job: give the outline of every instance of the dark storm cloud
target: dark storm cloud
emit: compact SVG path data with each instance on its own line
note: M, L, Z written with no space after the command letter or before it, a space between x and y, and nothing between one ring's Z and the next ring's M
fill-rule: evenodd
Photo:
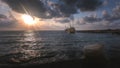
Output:
M43 3L39 0L1 0L7 3L14 11L21 13L26 13L24 9L25 7L26 9L29 13L30 14L31 14L38 17L47 18L48 17L49 19L49 16L46 16L47 11Z
M79 0L79 2L77 6L79 8L80 8L81 11L93 11L97 9L101 4L102 6L102 2L99 0Z
M55 1L53 0L1 0L7 3L14 11L21 13L26 13L22 6L22 5L25 6L25 7L29 12L31 14L38 17L42 18L46 18L59 17L68 17L72 14L77 13L77 10L80 9L82 11L92 11L96 9L101 5L103 5L100 3L103 3L99 0L58 0L58 2L50 4L48 3L53 2Z
M68 5L72 5L76 4L78 0L60 0L66 3Z
M73 6L69 6L61 5L60 8L60 10L63 15L63 16L68 17L72 14L77 13L77 11Z
M96 9L101 5L102 5L102 1L100 0L61 0L63 1L68 5L74 5L82 11L94 11Z
M71 5L68 5L64 3L64 2L59 0L59 2L54 2L50 0L49 1L45 0L48 2L43 1L44 3L45 4L46 4L47 9L50 8L49 10L53 10L50 12L54 12L55 15L59 17L68 17L72 14L77 13L77 8L76 10L75 6Z

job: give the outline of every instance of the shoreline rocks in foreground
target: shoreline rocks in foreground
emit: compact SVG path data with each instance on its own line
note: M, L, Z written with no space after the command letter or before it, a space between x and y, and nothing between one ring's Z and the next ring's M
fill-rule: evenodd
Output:
M104 45L98 44L94 44L92 45L84 46L83 51L83 57L84 55L83 60L83 65L86 67L90 67L88 66L93 67L101 68L101 66L106 66L108 61L105 55L104 50Z

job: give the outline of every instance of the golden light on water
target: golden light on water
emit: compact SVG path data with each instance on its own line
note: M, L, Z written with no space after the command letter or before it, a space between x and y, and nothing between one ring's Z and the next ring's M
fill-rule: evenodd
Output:
M36 24L37 23L36 18L35 20L32 16L25 14L24 15L23 13L22 18L25 24L31 26Z

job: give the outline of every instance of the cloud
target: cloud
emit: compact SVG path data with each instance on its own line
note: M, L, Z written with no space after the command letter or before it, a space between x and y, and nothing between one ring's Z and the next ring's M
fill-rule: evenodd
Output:
M103 2L103 6L105 6L109 4L109 0L106 0Z
M62 23L66 23L70 22L70 19L69 18L58 18L53 20L56 22Z
M16 27L17 23L16 23L13 21L4 21L6 20L2 21L0 19L0 28L12 28Z
M98 0L78 0L78 2L77 7L80 8L81 11L93 11L97 9L98 7L102 5L102 1Z
M40 17L45 17L46 16L45 13L46 15L46 10L43 4L40 0L2 0L5 2L13 9L11 10L15 10L17 12L22 13L26 13L26 10L30 13L28 14L30 14ZM24 8L26 8L26 9L25 11Z
M103 10L102 13L102 17L98 17L94 14L90 15L91 16L86 16L82 18L83 20L83 22L90 23L94 23L104 21L108 21L110 23L108 24L112 23L116 22L114 21L120 20L120 5L116 5L116 7L112 9L114 10L111 12L106 11L108 10Z
M104 10L101 12L102 16L98 16L94 14L83 17L79 20L77 24L80 25L84 25L82 26L87 25L92 25L88 28L95 29L93 28L98 29L119 29L120 27L120 22L119 24L120 20L120 4L116 5L113 9L110 9L113 11L109 12L111 11L108 12L108 10ZM82 21L84 24L81 24Z
M103 10L102 12L103 18L104 20L108 20L108 22L111 16L106 10Z
M97 17L96 15L89 15L91 16L87 16L83 17L83 21L88 23L92 23L101 21L102 19Z
M13 22L7 21L0 21L0 28L12 28L16 26L17 25Z
M82 17L81 19L79 19L75 21L76 23L76 25L82 25L86 24L86 23Z
M20 13L26 13L24 9L24 6L28 12L33 15L41 18L45 18L46 20L46 18L61 17L68 17L72 15L70 14L74 14L77 13L78 8L79 9L82 11L93 11L99 7L101 4L102 6L102 4L101 0L1 0L7 3L12 9L13 10Z
M8 17L2 14L0 14L0 28L8 28L15 27L17 23L14 22L14 20L9 20Z
M9 6L8 5L4 3L0 0L0 14L2 14L7 15L10 10Z
M101 4L102 6L102 1L100 0L60 0L66 3L65 4L69 5L70 6L75 6L81 10L82 11L93 11L99 7Z
M68 5L72 5L77 4L75 3L79 1L77 0L60 0L66 3Z
M6 18L8 17L2 14L0 14L0 19L2 18Z
M59 8L61 13L62 13L63 16L68 17L72 14L77 13L77 10L72 6L66 6L68 5L64 6L66 5L61 5Z
M120 20L120 5L117 5L113 10L111 17L111 20L114 20L112 21L116 20Z
M112 10L111 14L109 13L105 10L104 9L102 13L103 15L103 19L108 21L113 22L117 20L120 20L120 5L117 5L114 9L113 7L113 12Z

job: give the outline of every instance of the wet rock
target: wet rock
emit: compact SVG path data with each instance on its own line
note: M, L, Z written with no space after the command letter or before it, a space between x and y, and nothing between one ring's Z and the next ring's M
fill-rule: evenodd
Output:
M107 63L107 59L104 52L104 46L100 44L94 44L92 45L84 46L83 50L83 54L84 58L82 57L84 61L84 63L83 61L85 68L86 66L89 67L97 67L98 68L105 67Z
M20 61L14 58L12 58L11 57L10 62L19 63L20 63Z
M92 44L94 45L89 45L84 47L83 49L83 53L85 57L100 57L104 55L104 46L100 44Z

